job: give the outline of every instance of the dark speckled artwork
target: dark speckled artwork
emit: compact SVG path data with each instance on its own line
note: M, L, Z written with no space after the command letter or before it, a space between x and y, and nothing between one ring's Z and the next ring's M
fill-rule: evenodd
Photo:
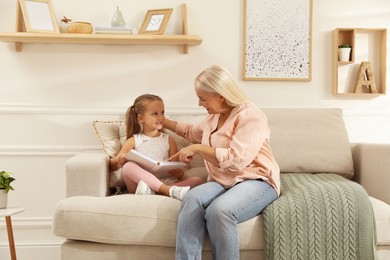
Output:
M311 80L311 42L310 38L311 30L311 8L312 0L246 0L245 12L246 12L245 20L244 51L244 66L243 76L244 80L288 80L307 81Z

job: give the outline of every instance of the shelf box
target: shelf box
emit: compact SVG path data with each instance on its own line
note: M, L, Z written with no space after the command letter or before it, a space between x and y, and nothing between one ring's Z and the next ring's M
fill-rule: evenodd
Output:
M339 29L337 37L338 38L337 42L337 46L339 46L345 44L352 46L350 61L350 62L354 62L354 47L353 49L354 43L354 35L355 31L352 29Z
M336 96L374 97L386 94L386 49L387 29L355 28L338 28L333 31L333 37L332 41L333 49L332 56L333 86L332 93ZM377 93L371 93L368 87L364 88L367 93L355 93L355 88L359 74L360 64L366 61L370 62L372 69L373 75L376 85ZM352 46L351 60L348 62L340 62L338 56L338 45L347 44Z

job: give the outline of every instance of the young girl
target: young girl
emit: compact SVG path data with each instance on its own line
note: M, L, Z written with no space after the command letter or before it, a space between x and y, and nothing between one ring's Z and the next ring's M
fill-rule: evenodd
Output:
M156 176L140 167L136 163L126 160L125 154L134 149L158 161L166 161L177 152L177 146L175 140L167 134L162 132L163 124L165 119L164 112L164 104L161 98L155 95L146 94L138 97L127 111L126 115L127 135L127 140L118 154L118 155L110 160L110 164L111 170L115 170L123 165L122 172L125 183L129 192L137 194L146 194L148 195L157 193L163 195L172 197L181 200L190 188L194 187L202 183L201 179L197 177L190 177L185 179L181 179L184 174L184 170L176 170L168 172L174 179L170 178L166 179L158 179Z

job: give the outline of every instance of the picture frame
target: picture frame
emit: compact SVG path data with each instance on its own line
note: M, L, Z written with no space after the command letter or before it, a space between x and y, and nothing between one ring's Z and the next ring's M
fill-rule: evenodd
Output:
M20 5L27 33L28 32L55 33L59 33L59 29L58 27L57 20L51 0L19 0Z
M274 81L311 81L312 73L312 0L283 0L279 1L269 0L262 1L254 0L244 0L244 23L242 73L243 80L249 81L253 80Z
M167 8L169 9L160 9L148 10L145 17L140 29L139 34L149 34L160 35L164 34L165 31L169 20L173 10L172 8Z

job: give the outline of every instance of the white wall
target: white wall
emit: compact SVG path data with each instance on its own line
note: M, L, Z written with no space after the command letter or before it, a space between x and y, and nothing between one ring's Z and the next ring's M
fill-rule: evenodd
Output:
M167 113L181 112L196 113L203 110L198 108L192 85L194 77L203 69L213 64L219 64L229 69L237 79L248 96L261 107L339 107L344 109L345 119L351 142L390 143L390 95L364 99L332 97L331 46L332 30L338 27L388 28L390 24L390 0L364 0L314 0L313 11L313 57L312 62L313 74L311 82L289 82L241 81L243 14L243 1L230 0L196 1L159 0L141 1L52 0L57 17L67 16L76 21L89 21L96 25L107 25L118 4L130 27L136 27L141 23L147 9L174 7L174 12L169 24L167 34L180 33L180 3L188 4L189 33L201 36L204 40L200 46L190 47L189 55L182 54L182 48L174 46L132 46L41 44L23 44L23 52L16 52L13 44L0 42L0 163L0 169L15 172L15 190L9 193L9 205L26 207L26 211L13 217L18 259L59 259L58 247L62 240L51 234L51 219L56 202L65 197L65 176L64 165L67 158L81 151L101 148L91 126L92 119L116 119L133 101L136 96L149 91L164 97ZM14 31L16 0L0 0L0 31L7 32ZM0 259L9 258L4 222L0 222Z

